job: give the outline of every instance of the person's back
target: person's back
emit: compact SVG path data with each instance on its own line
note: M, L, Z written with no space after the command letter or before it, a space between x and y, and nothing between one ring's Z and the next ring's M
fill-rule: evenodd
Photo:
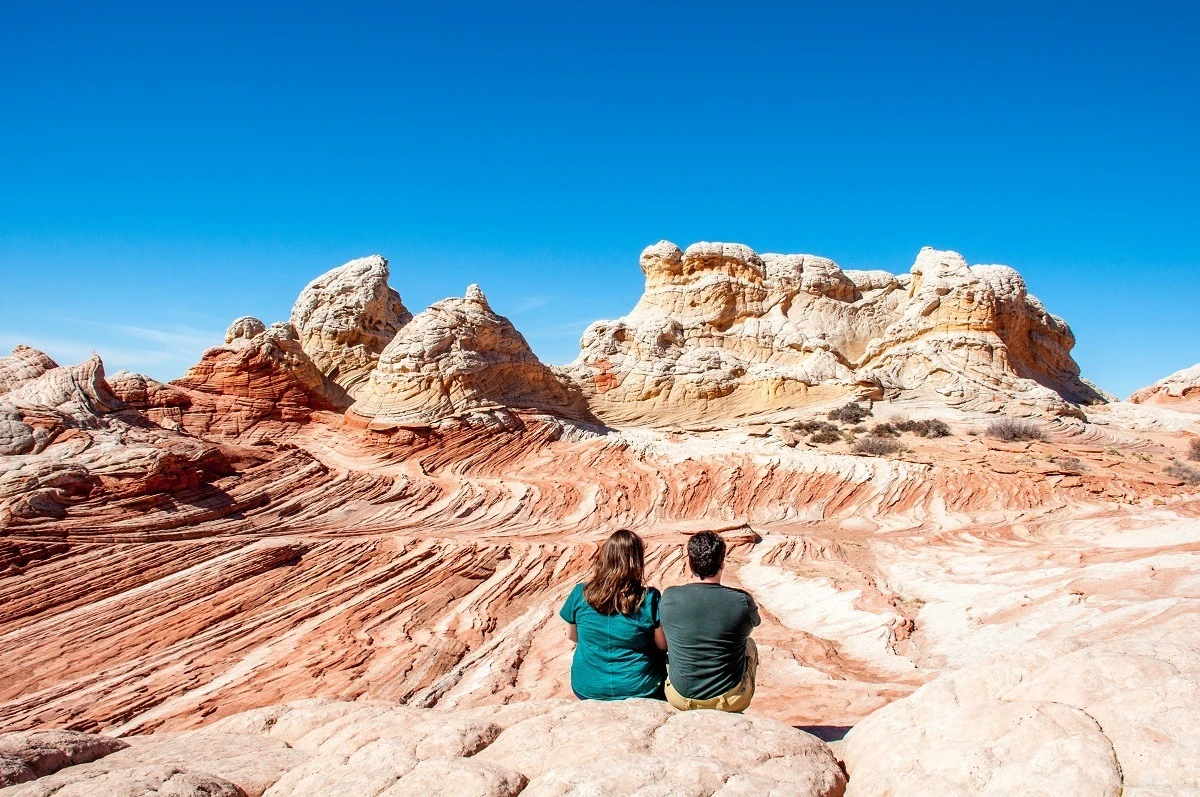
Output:
M664 674L661 650L665 645L659 625L660 592L642 585L644 548L640 538L629 530L619 530L599 549L590 582L575 585L559 614L569 625L569 636L576 644L571 670L572 689L579 699L610 700L638 697L662 699Z
M662 595L660 617L667 643L669 659L666 698L680 710L707 708L739 712L749 706L755 689L757 651L749 634L761 622L754 599L746 592L720 585L725 549L724 541L713 532L703 532L692 537L688 544L689 561L697 582L669 588Z

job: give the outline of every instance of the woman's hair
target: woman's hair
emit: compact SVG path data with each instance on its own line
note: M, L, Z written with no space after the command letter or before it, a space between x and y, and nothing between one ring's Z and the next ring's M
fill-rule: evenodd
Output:
M584 598L590 606L602 615L613 615L617 613L630 617L640 611L645 594L643 583L644 567L644 545L640 537L630 530L622 529L612 533L597 552L593 564L592 576L584 589Z

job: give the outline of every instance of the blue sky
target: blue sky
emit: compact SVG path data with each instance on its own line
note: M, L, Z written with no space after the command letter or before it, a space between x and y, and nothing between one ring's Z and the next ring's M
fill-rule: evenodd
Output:
M242 313L279 321L309 279L351 258L381 252L392 261L392 283L414 312L477 281L548 362L570 361L587 322L626 314L642 290L638 251L659 239L739 241L762 251L817 253L848 267L907 270L922 245L959 250L971 262L1016 266L1049 309L1072 323L1085 376L1121 395L1200 359L1200 201L1197 12L1187 3L850 3L359 4L71 4L13 3L0 26L0 285L0 348L27 341L68 362L99 350L110 371L128 367L163 379L176 377Z

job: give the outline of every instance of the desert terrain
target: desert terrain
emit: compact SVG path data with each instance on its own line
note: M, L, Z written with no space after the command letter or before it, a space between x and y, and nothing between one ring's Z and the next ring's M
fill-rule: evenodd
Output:
M1200 365L1169 376L1121 401L1080 376L1071 328L1029 293L1018 271L927 248L892 272L847 270L820 256L760 254L741 244L659 242L640 255L646 291L626 317L591 324L571 365L545 365L477 285L416 313L402 303L403 269L372 255L314 278L285 321L239 318L183 377L168 384L91 361L63 365L26 346L0 359L0 783L16 794L717 794L912 795L929 794L1180 795L1200 792ZM746 717L679 713L648 700L596 706L570 698L571 645L556 611L605 536L628 527L646 539L650 583L662 587L687 581L683 542L695 530L719 530L732 546L726 582L753 593L761 609L759 690Z

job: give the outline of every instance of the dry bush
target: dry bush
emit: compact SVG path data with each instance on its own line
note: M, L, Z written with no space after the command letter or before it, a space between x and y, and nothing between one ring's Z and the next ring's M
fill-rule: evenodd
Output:
M852 451L857 454L876 456L890 456L901 452L905 449L899 442L892 438L886 438L869 436L856 439L852 445Z
M827 431L840 432L837 426L825 420L808 420L794 424L792 428L796 431L809 435Z
M992 422L988 426L986 432L989 437L1005 441L1045 440L1045 433L1040 425L1031 421L1009 418L1003 418Z
M1181 481L1190 486L1196 486L1200 485L1200 472L1181 463L1173 463L1165 470L1168 475Z
M820 444L829 444L841 441L842 437L836 430L823 430L815 433L809 438L811 443Z
M844 424L857 424L873 414L871 410L855 402L851 402L840 408L833 410L828 413L829 420L837 421Z
M1085 469L1083 463L1078 457L1055 457L1050 460L1054 464L1064 473L1070 475L1081 475Z
M900 433L899 429L894 425L890 423L877 423L870 431L870 435L874 437L899 437Z
M916 421L906 420L893 424L898 431L912 433L925 438L937 438L951 436L952 432L948 424L938 419Z
M1200 438L1190 440L1188 454L1188 459L1194 461L1200 461Z

